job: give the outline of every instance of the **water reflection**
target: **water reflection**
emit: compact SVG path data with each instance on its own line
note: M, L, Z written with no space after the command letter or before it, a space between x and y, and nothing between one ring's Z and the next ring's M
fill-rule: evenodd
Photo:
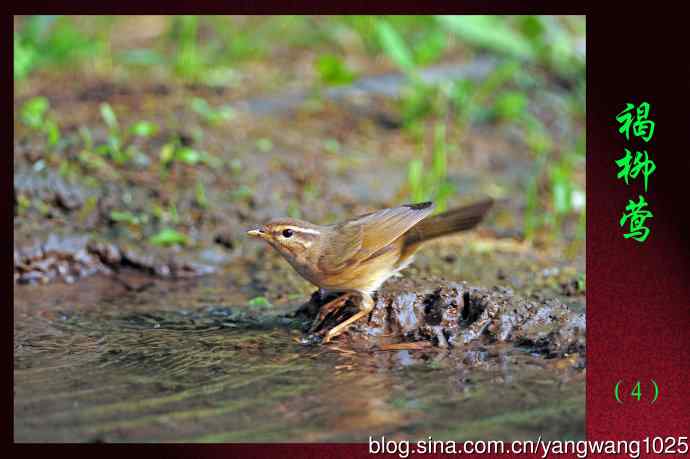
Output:
M15 435L17 440L130 441L364 441L371 435L385 435L389 438L463 439L468 438L515 439L541 434L544 438L584 436L584 373L570 365L565 369L509 346L490 349L478 344L450 350L441 349L358 352L337 347L306 347L297 342L300 332L293 321L282 316L291 306L278 307L270 311L250 311L233 303L211 304L200 299L219 294L204 282L181 288L164 284L134 296L121 292L107 279L95 278L77 286L56 289L40 303L41 288L15 290Z

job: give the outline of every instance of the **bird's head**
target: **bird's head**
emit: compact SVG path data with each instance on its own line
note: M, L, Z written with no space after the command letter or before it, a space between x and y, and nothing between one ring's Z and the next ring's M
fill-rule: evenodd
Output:
M250 236L262 239L271 245L289 261L296 261L304 258L317 243L321 238L326 228L303 221L295 219L284 218L273 220L255 229L250 230L247 234Z

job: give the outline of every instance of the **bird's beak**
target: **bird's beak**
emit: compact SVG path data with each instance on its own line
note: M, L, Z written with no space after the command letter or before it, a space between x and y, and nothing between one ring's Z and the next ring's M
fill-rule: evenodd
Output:
M258 229L253 229L247 232L247 235L254 237L262 238L262 239L266 238L267 234L264 230L263 228L256 228Z

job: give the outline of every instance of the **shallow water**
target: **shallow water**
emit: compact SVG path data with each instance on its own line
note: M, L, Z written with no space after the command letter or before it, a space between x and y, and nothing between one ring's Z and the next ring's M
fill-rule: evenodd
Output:
M155 281L144 285L142 292L131 292L110 278L98 275L74 285L15 287L15 440L25 441L366 441L369 435L414 440L427 438L456 440L469 439L568 438L584 436L584 370L577 370L568 359L546 360L513 347L471 345L450 350L355 352L335 345L307 347L296 342L301 330L283 314L298 307L289 303L266 310L250 311L242 294L227 287L220 276L180 282Z

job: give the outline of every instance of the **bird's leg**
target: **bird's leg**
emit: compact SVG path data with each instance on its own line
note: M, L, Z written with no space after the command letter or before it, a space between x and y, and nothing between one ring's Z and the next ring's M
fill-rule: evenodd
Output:
M309 332L312 333L318 329L329 314L341 308L352 295L352 293L346 293L320 307L319 313L316 319L314 320Z
M366 293L361 293L361 297L360 310L351 317L329 330L326 334L323 341L324 344L329 342L333 338L341 334L353 323L363 317L367 316L373 309L375 303L372 297Z

